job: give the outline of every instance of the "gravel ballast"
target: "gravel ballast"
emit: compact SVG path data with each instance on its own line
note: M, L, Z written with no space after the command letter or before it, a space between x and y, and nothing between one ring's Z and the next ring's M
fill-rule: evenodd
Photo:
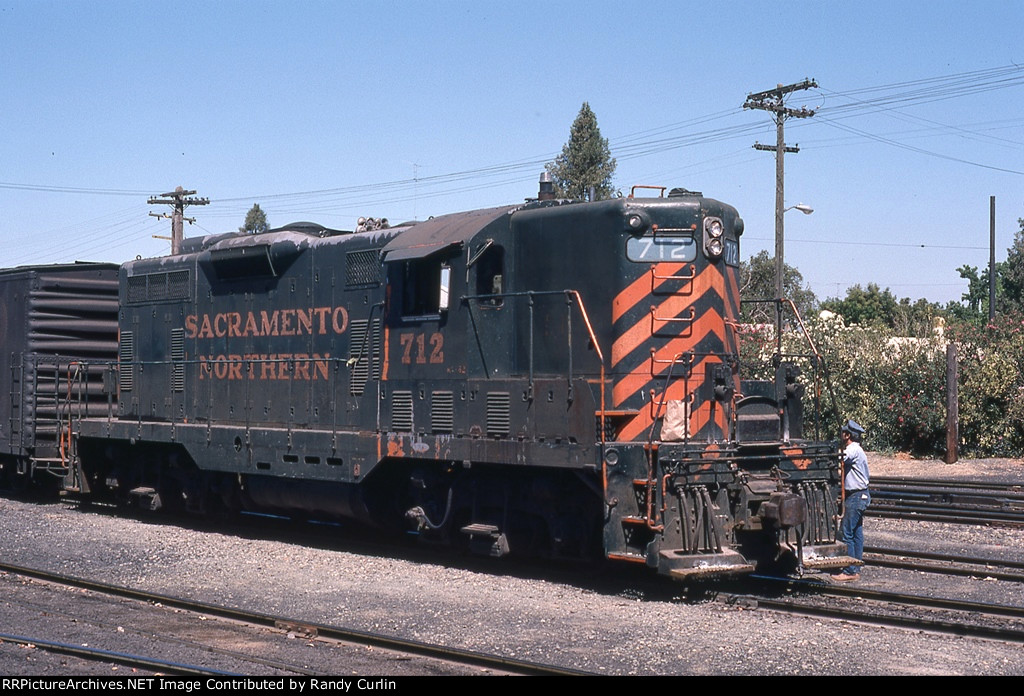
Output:
M273 539L85 511L66 503L36 504L0 499L0 554L6 563L45 568L99 581L287 616L310 622L339 625L467 649L568 666L596 673L623 675L797 675L926 674L941 675L1024 674L1024 651L1017 645L799 617L705 601L685 600L683 590L649 596L643 590L597 591L584 574L546 573L538 568L504 575L502 561L481 566L443 555L395 554L347 546ZM868 519L866 543L890 545L893 540L937 537L954 546L987 546L1019 558L1024 544L1023 531ZM871 455L872 474L890 476L935 466ZM970 478L991 474L1002 479L1024 472L1021 462L1007 461L990 471L975 466ZM885 568L866 568L863 583L886 582ZM0 620L13 634L9 607L0 601Z

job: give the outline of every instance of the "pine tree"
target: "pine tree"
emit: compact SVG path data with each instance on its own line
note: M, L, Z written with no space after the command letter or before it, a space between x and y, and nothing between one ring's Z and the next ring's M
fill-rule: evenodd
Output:
M611 197L616 192L611 181L617 164L615 159L611 157L607 139L601 137L596 118L588 103L584 102L571 127L569 141L564 145L560 155L545 167L551 175L557 192L560 197L576 199L589 199L592 186L594 201Z
M246 233L255 234L264 232L269 229L269 225L266 214L257 203L250 209L246 215L244 223L239 229L239 233Z

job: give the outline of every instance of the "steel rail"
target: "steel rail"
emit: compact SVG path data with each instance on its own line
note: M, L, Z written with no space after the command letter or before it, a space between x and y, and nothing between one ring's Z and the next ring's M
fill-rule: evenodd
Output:
M349 628L309 622L159 594L22 566L0 563L0 571L76 587L103 594L149 602L261 626L276 628L284 626L301 630L321 638L362 644L430 658L527 675L562 676L585 675L589 672L431 644Z
M873 566L920 571L938 574L962 577L985 577L1010 582L1024 582L1024 573L1017 571L1005 570L989 567L983 562L973 561L957 557L939 558L902 558L898 556L909 556L899 551L894 551L890 554L886 553L872 552L865 551L865 561ZM943 562L961 563L961 565L942 565Z
M1024 512L995 512L990 509L974 510L956 507L934 505L926 506L887 505L881 502L872 504L867 513L871 517L947 523L985 525L997 525L1011 527L1024 526Z
M1024 643L1024 626L986 626L966 623L940 618L907 617L856 608L826 606L800 603L791 599L780 600L750 596L759 606L792 613L862 621L868 623L929 630L957 635ZM873 601L883 605L894 603L905 606L915 606L1024 621L1024 607L895 593L848 586L826 585L806 580L783 579L766 576L750 576L764 582L783 583L789 588L812 589L819 594L828 594L841 597L855 598L859 601Z
M927 479L894 477L872 476L871 481L873 487L887 488L906 487L935 488L948 488L954 490L961 490L966 489L999 491L1009 493L1013 497L1019 497L1024 498L1024 483L1017 481L1010 481L970 479L959 480L955 479Z
M951 556L945 553L892 548L876 546L865 546L864 551L868 552L893 556L901 555L906 557L941 561L952 560L964 563L973 563L979 565L989 565L1020 569L1024 570L1024 561L1005 559L999 559L987 557Z
M163 643L172 643L178 646L236 660L242 663L249 663L289 673L308 676L316 676L320 673L299 665L288 663L282 661L218 647L209 644L183 638L170 634L164 634L139 629L118 627L128 633L147 639L159 640ZM60 611L38 603L6 599L6 604L13 604L32 611L36 611L53 616L62 616L80 624L84 623L82 619L66 611ZM105 624L99 620L83 620L92 626L112 628L117 624Z
M129 667L146 669L177 676L245 676L240 674L213 669L134 654L87 647L42 639L10 634L0 633L0 641L41 649L50 652L78 657L86 660L108 662Z

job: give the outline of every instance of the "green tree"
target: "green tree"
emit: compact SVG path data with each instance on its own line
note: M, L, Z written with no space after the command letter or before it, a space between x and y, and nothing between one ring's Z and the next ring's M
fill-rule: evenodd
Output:
M866 289L858 284L848 288L846 297L842 299L830 298L822 303L823 308L841 315L848 324L855 324L863 326L888 326L897 306L898 302L896 298L888 288L883 291L876 283L869 283Z
M269 229L269 225L266 214L257 203L250 209L246 215L243 226L239 228L239 233L244 233L255 234L264 232Z
M1003 298L997 298L997 307L1002 311L1024 311L1024 217L1017 220L1021 228L1016 232L1013 245L1008 249L1007 259L1002 265L1002 280Z
M577 199L589 199L590 188L594 189L594 201L611 197L615 191L612 181L617 162L611 157L607 139L601 137L596 118L588 103L584 102L570 129L570 136L561 153L554 161L546 165L546 169L551 175L557 194L561 197Z
M767 250L763 250L746 262L741 262L740 268L741 286L741 296L744 300L769 299L775 297L775 259ZM807 318L816 310L818 301L814 292L804 282L802 274L794 267L784 263L783 284L783 292L786 298L792 300L801 316ZM741 320L746 323L766 324L775 322L774 309L771 303L757 302L745 302L742 306Z
M877 284L869 283L866 289L857 284L849 288L844 299L831 298L822 302L822 308L840 314L847 323L862 326L887 327L895 336L914 337L928 337L933 333L936 317L947 318L947 313L938 303L930 303L923 299L912 301L908 298L897 299L889 289L882 290Z
M950 302L947 306L947 312L952 316L964 321L981 322L986 322L988 317L989 301L989 268L982 268L979 274L979 268L965 264L957 269L961 278L968 281L968 291L963 293L961 302ZM996 262L996 288L997 308L1003 295L1002 282L1005 271L1005 263Z

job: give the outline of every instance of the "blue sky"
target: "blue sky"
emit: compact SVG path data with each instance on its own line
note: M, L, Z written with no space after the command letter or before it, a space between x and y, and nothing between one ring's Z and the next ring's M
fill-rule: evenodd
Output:
M797 267L819 297L844 295L849 284L875 282L902 297L954 300L966 289L955 268L988 263L989 196L997 196L997 258L1003 259L1024 211L1024 2L958 2L541 2L173 2L0 0L0 266L85 260L119 260L166 253L169 222L147 215L168 211L145 200L181 185L211 199L211 205L188 209L198 224L185 227L188 236L236 229L257 201L275 226L302 219L350 230L359 216L388 217L392 222L512 202L534 195L543 165L560 151L582 102L589 102L619 164L614 183L626 192L632 184L682 186L735 205L746 221L742 257L774 247L774 158L751 145L775 142L775 126L767 112L741 109L747 94L814 77L820 88L792 95L789 105L818 109L814 118L787 121L786 141L802 150L786 158L786 204L811 204L814 215L786 214L786 260Z

